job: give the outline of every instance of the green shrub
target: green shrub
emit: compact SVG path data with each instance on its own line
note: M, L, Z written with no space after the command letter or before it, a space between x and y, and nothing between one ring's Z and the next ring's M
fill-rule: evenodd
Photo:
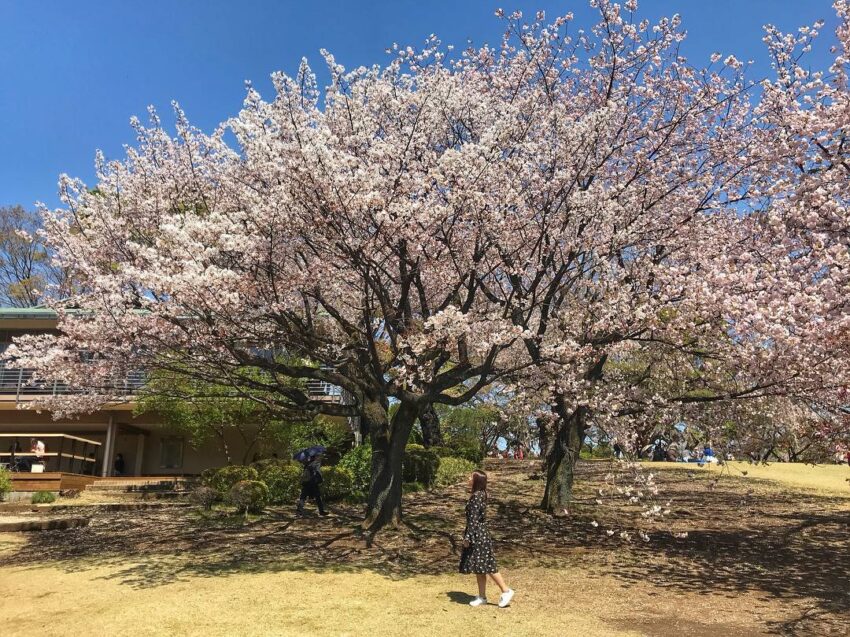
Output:
M41 491L33 493L31 500L32 504L49 504L55 502L56 498L53 492L47 491Z
M296 462L281 461L277 463L267 463L265 467L260 474L260 480L268 486L270 503L278 505L292 503L299 497L301 485L300 481L304 466Z
M281 461L275 458L264 458L251 463L250 466L257 470L260 475L270 466L277 466Z
M218 491L208 486L200 485L193 489L190 495L190 499L195 503L201 506L206 510L210 510L215 502L221 500L221 496Z
M352 449L344 455L336 467L348 470L352 476L352 491L367 494L370 485L371 477L371 445L365 444Z
M258 480L242 480L235 483L230 490L228 496L228 502L237 508L237 511L246 513L261 513L269 501L269 490L265 483Z
M465 445L460 445L454 446L436 446L429 448L442 458L451 457L462 458L467 460L479 467L483 461L484 455L481 451L479 446Z
M453 448L452 456L465 459L476 465L476 467L481 467L484 457L484 455L479 446L464 445L462 446L458 446Z
M10 472L5 469L0 468L0 501L4 500L7 494L11 492L12 484L11 476Z
M230 465L221 468L216 471L212 475L207 483L208 486L214 489L223 496L227 495L235 484L241 481L256 481L260 478L257 471L254 467L235 465Z
M442 458L437 471L435 482L436 486L441 487L445 487L453 485L466 479L476 468L475 464L463 458L451 457Z
M322 469L323 481L321 487L325 500L332 501L342 499L350 495L353 490L353 477L352 472L345 468L338 465L334 467L327 467Z
M436 477L437 471L440 464L440 458L437 453L420 445L408 445L405 451L403 462L403 482L419 482L428 487L432 486Z
M449 457L457 457L457 452L453 448L446 446L433 446L429 448L442 458Z

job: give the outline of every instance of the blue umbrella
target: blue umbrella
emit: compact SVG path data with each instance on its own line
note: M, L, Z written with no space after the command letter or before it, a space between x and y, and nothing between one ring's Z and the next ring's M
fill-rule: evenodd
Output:
M326 452L326 447L320 445L316 445L301 450L293 455L293 459L302 463L307 462L311 458Z

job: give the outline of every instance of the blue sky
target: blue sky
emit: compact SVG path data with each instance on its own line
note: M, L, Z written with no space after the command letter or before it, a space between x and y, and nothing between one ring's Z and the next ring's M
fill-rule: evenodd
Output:
M327 48L348 68L387 61L385 49L394 42L418 46L431 33L456 46L498 41L503 25L493 14L496 8L521 9L528 17L541 8L551 17L572 10L581 26L590 26L593 14L585 0L493 0L296 1L288 0L0 0L0 205L19 203L30 208L37 201L57 206L56 181L63 172L93 184L94 151L101 148L109 158L118 158L135 137L127 122L133 114L145 119L148 105L154 105L168 122L171 100L178 100L193 124L207 130L239 111L247 78L265 95L271 94L269 74L277 69L293 74L304 55L318 72L323 64L318 49ZM821 44L810 57L810 65L825 68L835 23L830 0L641 0L639 13L650 19L679 12L689 35L683 51L694 62L705 60L714 51L735 54L739 59L756 61L755 75L768 72L760 25L770 21L786 31L822 18L827 20Z

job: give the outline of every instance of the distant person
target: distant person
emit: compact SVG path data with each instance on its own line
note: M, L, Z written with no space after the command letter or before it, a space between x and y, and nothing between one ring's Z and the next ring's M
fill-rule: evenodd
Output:
M114 463L114 475L119 476L123 476L125 473L125 461L122 453L117 453Z
M304 465L301 481L302 488L297 505L297 513L300 515L304 513L304 504L308 498L314 498L320 515L325 517L328 513L325 511L320 488L323 478L321 472L321 453L309 457Z
M613 444L613 452L615 459L621 459L623 455L623 451L621 447L617 441L616 440Z
M846 460L849 467L850 465L850 452L849 450L846 454Z
M488 498L487 487L487 474L480 470L476 470L471 474L468 482L471 494L466 506L466 526L463 536L463 548L458 572L465 574L475 574L478 587L478 595L469 604L474 607L487 604L486 591L488 574L501 591L498 607L503 608L509 605L514 595L514 591L507 587L497 567L492 540L486 524L486 510Z
M35 455L29 458L29 470L32 471L33 465L44 465L44 460L46 451L46 447L44 442L38 439L31 439L30 444L30 452Z

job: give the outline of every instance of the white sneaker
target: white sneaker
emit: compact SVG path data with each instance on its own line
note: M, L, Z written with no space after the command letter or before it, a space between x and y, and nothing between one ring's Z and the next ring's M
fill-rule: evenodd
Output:
M504 608L510 605L510 603L515 593L514 589L510 589L506 592L501 594L500 599L498 605L500 608Z
M487 601L486 597L476 596L473 600L469 602L469 605L475 607L488 604L487 603Z

